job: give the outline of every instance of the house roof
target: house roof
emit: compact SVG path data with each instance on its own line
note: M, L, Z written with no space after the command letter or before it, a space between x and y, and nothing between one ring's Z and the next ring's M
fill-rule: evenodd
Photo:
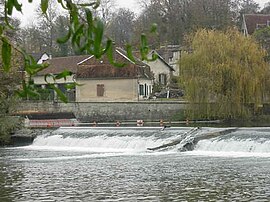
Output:
M159 59L168 67L170 71L175 71L173 67L172 66L168 64L169 63L165 61L165 60L157 51L153 50L152 49L151 54L155 54L154 53L157 55L158 59Z
M243 16L243 20L246 26L247 32L249 35L253 34L256 29L258 25L263 26L267 26L269 24L270 20L270 15L260 14L244 14Z
M38 75L45 75L49 73L56 74L63 72L64 70L68 70L72 72L72 73L76 73L77 71L77 64L85 60L91 56L87 55L79 55L81 56L77 56L59 57L53 58L46 61L44 62L49 64L49 67L45 69L38 73Z
M156 50L159 55L167 62L169 61L169 59L173 58L173 54L174 52L178 52L181 48L180 45L168 45L160 47L158 50Z
M126 55L123 50L116 49L114 56L115 61L119 63L125 63L125 66L121 68L114 67L108 60L109 59L105 56L98 60L94 57L86 59L86 60L78 65L77 78L104 78L102 79L111 78L135 78L139 77L143 78L152 79L153 76L148 65L142 62L136 60L135 62L131 61Z

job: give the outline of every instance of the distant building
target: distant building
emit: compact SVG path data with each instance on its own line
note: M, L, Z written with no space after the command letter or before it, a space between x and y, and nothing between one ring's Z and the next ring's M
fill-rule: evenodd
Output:
M154 75L154 82L155 84L159 84L165 86L167 86L170 82L174 72L175 72L174 68L170 65L165 60L157 51L154 50L150 52L149 57L150 59L154 53L155 54L157 55L157 59L154 61L145 62L150 66L150 68Z
M148 65L138 60L134 62L129 59L128 58L123 50L117 48L114 55L116 61L122 63L126 63L126 66L122 68L118 68L111 65L108 60L106 56L105 56L98 60L92 56L83 61L78 64L78 68L76 80L79 84L83 85L76 88L76 101L81 102L85 102L94 101L98 102L119 101L136 101L144 99L148 99L152 92L153 84L153 75Z
M251 35L257 30L266 27L270 25L270 15L260 14L243 14L243 19L241 28L243 33L246 36Z
M160 47L157 51L160 56L174 69L173 74L175 76L179 76L179 61L181 57L181 52L182 50L180 45L168 45Z
M52 83L56 82L55 85L64 92L70 101L76 101L75 94L76 96L76 89L66 90L65 85L69 84L74 83L77 71L77 67L78 63L90 57L89 55L85 55L81 56L77 56L59 57L49 59L45 61L42 62L44 63L48 63L49 67L41 71L36 75L33 78L35 84L41 87L41 89L47 89L48 85L48 83ZM72 75L67 77L66 80L62 79L54 81L51 77L47 77L47 81L45 81L44 76L50 74L55 75L60 73L64 71L65 70L72 71ZM49 100L58 100L55 94L51 89L51 92L44 96L42 99Z
M73 56L52 58L42 62L48 63L49 67L41 71L33 78L36 85L40 86L41 89L47 89L49 83L54 83L67 96L69 101L84 102L96 102L119 101L136 101L149 98L150 94L152 93L153 83L153 75L148 65L138 60L134 62L129 59L126 55L125 52L120 49L116 49L114 56L116 61L127 64L122 68L117 68L110 64L105 54L105 56L98 60L94 58L94 56L85 55L81 56ZM62 72L65 70L71 71L72 75L67 77L66 80L62 79L54 81L50 76L47 77L47 81L45 81L44 76L49 74L54 75ZM65 85L73 83L75 81L81 85L77 86L73 89L66 90ZM53 100L57 100L57 97L52 90L45 99Z

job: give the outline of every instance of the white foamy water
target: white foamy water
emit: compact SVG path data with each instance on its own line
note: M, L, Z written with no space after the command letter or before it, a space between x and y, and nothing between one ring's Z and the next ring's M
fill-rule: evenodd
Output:
M231 134L226 135L211 139L202 140L198 142L195 148L191 153L197 155L218 156L222 157L226 156L231 157L251 157L255 156L260 157L270 157L270 133L269 128L242 128Z
M22 148L30 150L63 151L82 152L99 153L100 157L102 153L107 153L108 155L115 154L119 155L121 153L132 155L136 155L136 153L144 154L153 153L146 148L154 148L183 138L190 128L185 128L167 129L163 131L158 128L123 128L119 129L113 128L107 129L109 128L60 128L52 133L40 136L35 139L32 145ZM219 136L215 138L200 140L196 145L193 151L186 153L192 155L227 156L243 157L244 156L257 156L270 157L270 128L254 128L250 129L246 128L242 128L224 135ZM191 135L190 139L193 139L192 135L195 137L210 133L223 131L228 129L212 128L204 128ZM176 152L186 139L179 144L165 149L165 151Z

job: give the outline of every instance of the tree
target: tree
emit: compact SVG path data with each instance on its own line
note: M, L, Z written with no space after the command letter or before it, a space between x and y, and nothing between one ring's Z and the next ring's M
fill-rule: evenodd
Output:
M227 27L232 25L233 21L233 17L234 13L232 8L235 2L231 0L194 0L192 1L191 1L189 6L190 18L190 22L192 27L196 28L221 29L226 29Z
M269 85L269 64L264 61L265 51L250 37L244 37L241 33L234 29L229 29L226 31L218 31L201 29L188 38L189 50L192 50L190 54L185 54L180 61L180 67L181 83L185 89L186 97L192 104L187 116L199 118L222 118L226 119L246 117L253 114L269 96L269 92L267 92L267 85Z
M253 0L242 0L240 13L243 14L251 14L258 13L258 12L260 8L258 3L257 3Z
M20 86L21 77L22 75L20 71L21 69L21 57L19 53L13 49L12 51L13 57L14 58L11 62L13 67L8 73L3 71L2 67L0 70L0 145L4 144L8 142L10 137L9 133L13 131L19 126L19 125L15 118L10 116L12 113L15 107L17 102L17 98L15 94L15 90L19 90ZM2 61L0 58L0 68L2 66ZM0 41L0 45L2 45L1 43ZM1 49L0 52L1 54Z
M68 32L68 27L69 25L67 16L61 15L57 17L54 24L55 29L55 33L56 39L55 37L54 42L57 38L61 38L65 36L63 35ZM53 53L54 53L54 56L65 56L69 55L73 53L72 46L69 40L68 42L64 43L56 43L55 46Z
M44 52L42 40L42 36L40 32L40 31L36 25L33 24L29 26L21 29L19 33L19 36L21 40L21 45L27 53L40 53Z
M269 2L265 4L264 7L260 12L262 14L270 14L270 2Z
M40 37L39 39L42 44L42 52L46 52L50 54L54 54L57 45L56 44L57 37L56 36L56 31L55 22L57 18L59 15L59 9L58 5L56 1L48 1L48 6L46 14L42 13L41 8L42 7L38 7L36 14L37 15L39 20L37 25L36 26L38 30Z
M135 14L131 11L127 9L120 8L114 15L114 16L108 25L107 34L112 37L112 38L118 45L123 47L125 44L130 43L131 43L132 36L134 32L134 24Z
M266 27L259 29L256 30L253 34L253 35L257 41L258 41L261 46L261 47L265 49L267 53L267 56L265 58L269 63L270 59L270 29L267 25Z
M58 43L63 44L70 41L73 48L76 52L84 53L93 55L96 59L100 59L104 55L106 55L110 63L116 67L124 67L126 64L117 62L114 57L114 43L112 39L108 38L104 35L105 31L105 25L102 19L94 15L94 10L98 9L100 4L100 0L98 0L88 3L74 3L73 0L58 0L57 2L69 15L69 22L68 31L65 36L57 40ZM8 18L12 16L13 10L22 11L22 5L16 0L5 0L4 9L4 23L0 25L0 39L2 42L2 53L3 69L5 72L9 72L11 68L11 63L12 57L11 50L13 48L20 52L23 56L25 70L29 77L28 81L24 81L22 91L18 93L22 97L27 97L30 95L36 95L32 88L33 84L32 77L49 65L47 64L37 64L33 57L25 52L22 48L13 43L7 35L7 30L13 29ZM142 60L151 60L156 58L156 56L150 59L147 57L150 50L146 35L142 33L141 38L141 43L140 52ZM49 0L42 0L40 5L41 11L46 17L48 19L50 19L49 14ZM73 73L65 71L57 75L52 75L55 82L58 79L64 79ZM62 101L67 102L67 99L63 93L51 83L51 88L56 91L56 92ZM132 47L128 44L126 47L127 55L129 59L135 62L135 60L132 54ZM78 84L76 83L68 88L73 88Z
M110 22L113 17L115 8L115 0L103 0L100 2L100 6L93 12L97 15L95 16L99 16L100 18L104 23L106 25Z

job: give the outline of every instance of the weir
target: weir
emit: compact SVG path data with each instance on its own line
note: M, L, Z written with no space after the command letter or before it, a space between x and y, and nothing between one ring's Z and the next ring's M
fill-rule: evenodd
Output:
M253 152L259 152L270 153L270 128L196 128L180 127L173 128L151 127L97 127L63 127L51 132L37 137L29 148L33 149L64 150L89 151L92 152L159 152L170 151L174 152L185 151L230 151Z

